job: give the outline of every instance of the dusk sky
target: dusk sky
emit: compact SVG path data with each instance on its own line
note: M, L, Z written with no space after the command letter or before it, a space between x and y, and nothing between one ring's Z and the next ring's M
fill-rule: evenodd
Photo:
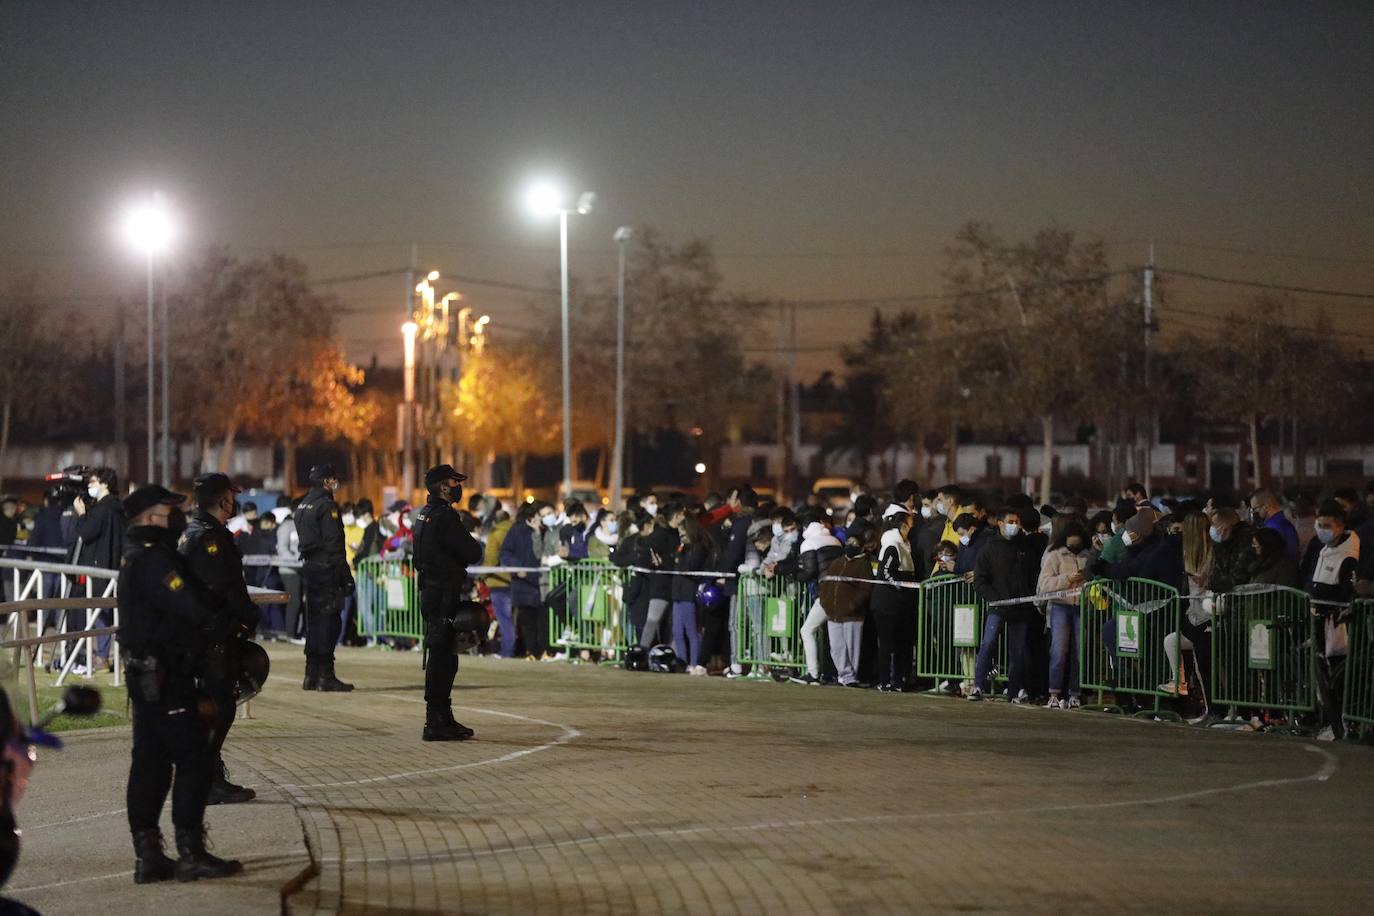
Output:
M114 232L121 208L140 192L163 190L185 222L177 259L213 243L254 255L273 248L301 256L319 278L404 266L416 241L422 268L546 287L557 271L557 221L527 216L520 198L530 176L544 173L600 195L598 212L572 223L573 272L593 281L613 271L612 231L621 223L649 223L675 236L712 239L729 288L750 294L811 299L878 297L939 291L943 245L964 220L986 219L1015 236L1052 223L1107 238L1116 264L1140 264L1153 237L1161 265L1298 285L1374 291L1374 3L565 3L84 3L0 1L0 280L37 270L43 291L107 315L109 297L140 295L140 265ZM354 359L399 360L400 278L337 286L352 311L341 328ZM496 326L533 321L529 294L459 285ZM808 310L802 343L821 348L851 335L867 311ZM1215 311L1244 300L1245 291L1180 283L1180 298ZM1352 302L1336 313L1366 335L1374 332L1374 302ZM819 349L806 359L814 369L837 361ZM1222 252L1206 246L1263 250L1267 255Z

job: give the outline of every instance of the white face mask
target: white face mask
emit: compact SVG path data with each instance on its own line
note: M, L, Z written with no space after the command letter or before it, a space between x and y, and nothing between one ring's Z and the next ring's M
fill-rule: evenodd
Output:
M1002 532L1004 537L1009 540L1017 536L1020 531L1020 526L1016 523L1008 523L1003 526Z
M614 520L609 520L603 527L606 532L613 535L618 532L618 523Z
M929 505L922 505L920 512L921 516L925 519L931 518L933 514L933 508Z
M351 513L344 513L342 516L342 522L345 527L353 526L356 521L356 517Z
M1052 531L1052 522L1046 522L1039 527L1039 531L1044 534L1050 534Z
M88 486L87 494L92 498L97 500L102 497L101 486L95 483L93 483Z
M392 512L385 516L393 528L398 528L400 521L400 512Z
M1132 533L1128 532L1122 533L1122 541L1125 546L1130 547L1135 543L1135 539Z
M775 538L780 538L783 533L783 528L782 524L778 522L774 522L772 525L772 531Z
M643 505L644 510L652 517L656 517L658 513L658 505L655 503L647 503Z
M1111 532L1115 534L1120 532L1122 527L1121 523L1114 520L1111 524Z
M553 513L548 513L540 517L541 524L546 528L550 528L555 526L557 522L556 515Z
M968 546L971 539L971 535L960 535L959 538L959 543L963 546Z

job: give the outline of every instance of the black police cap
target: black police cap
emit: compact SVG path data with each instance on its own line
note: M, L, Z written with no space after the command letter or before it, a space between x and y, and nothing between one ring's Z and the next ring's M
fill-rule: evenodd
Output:
M312 482L318 483L332 478L336 479L340 478L332 464L325 463L312 466L309 471L308 478Z
M431 488L447 480L455 479L461 482L466 481L467 477L454 469L451 464L444 464L431 468L426 472L424 480L426 488Z
M234 485L231 479L226 474L219 472L210 472L199 475L194 481L194 493L199 497L213 497L222 495L227 492L238 493L242 492L240 488Z
M126 517L131 520L158 505L166 505L177 506L182 504L187 498L185 494L176 493L156 484L150 484L136 490L124 499L122 504Z

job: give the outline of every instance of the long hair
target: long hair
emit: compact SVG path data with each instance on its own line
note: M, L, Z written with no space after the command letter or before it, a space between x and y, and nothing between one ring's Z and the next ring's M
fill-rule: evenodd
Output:
M1208 531L1211 523L1209 518L1201 512L1193 512L1183 518L1183 555L1185 571L1190 575L1209 575L1213 564L1213 550Z
M1090 539L1086 527L1082 521L1073 517L1069 517L1068 521L1059 527L1049 549L1054 550L1064 547L1069 537L1076 536L1080 538L1086 546Z
M714 540L704 529L697 518L688 515L683 518L682 529L682 537L685 544L704 549L705 553L705 563L709 566L714 564L716 544Z

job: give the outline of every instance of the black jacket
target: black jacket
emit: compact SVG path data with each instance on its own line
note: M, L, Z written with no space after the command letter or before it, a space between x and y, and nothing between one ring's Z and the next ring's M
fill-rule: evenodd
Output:
M1127 557L1113 564L1107 564L1099 559L1091 566L1094 574L1117 580L1132 578L1141 578L1163 583L1187 595L1188 587L1187 573L1184 566L1181 535L1163 535L1154 532L1142 542L1127 548Z
M895 585L878 585L873 590L870 606L874 613L893 616L907 614L915 617L919 593L915 588L905 588ZM902 570L900 554L897 547L889 544L880 548L877 578L893 583L921 581L921 570Z
M332 577L337 584L344 585L351 581L351 574L346 559L343 528L338 507L329 491L317 485L309 491L299 504L293 516L296 527L300 553L303 561L302 574L307 577Z
M121 502L112 494L108 494L86 510L77 523L76 532L81 541L80 553L76 560L76 564L111 569L119 568L123 550L126 521Z
M197 508L192 514L177 549L191 569L212 593L217 595L230 619L230 631L242 636L252 636L261 618L260 610L249 597L240 551L227 527L203 509Z
M950 520L945 516L934 512L930 519L924 519L920 524L914 539L913 560L918 571L924 573L930 569L933 563L933 555L941 540L946 526Z
M718 565L719 571L735 575L746 558L748 547L748 533L753 517L737 513L729 519L730 525L721 549ZM737 593L738 579L729 576L725 581L724 593L733 596Z
M169 529L153 526L130 527L118 584L121 626L116 636L125 656L140 658L153 657L170 671L187 678L199 671L206 648L228 637L222 602L207 589L177 551Z
M418 586L422 589L435 588L460 589L467 579L466 565L480 563L483 557L483 546L470 534L450 504L438 496L431 496L426 504L417 511L412 518L413 562L419 574Z
M677 531L667 526L666 522L657 522L652 533L642 540L643 557L640 565L650 568L656 568L668 572L675 568L677 549L680 543L680 536ZM663 574L653 574L648 577L649 596L651 600L672 600L672 582L676 577ZM660 563L655 567L653 559L655 555Z
M361 561L370 557L380 555L384 539L380 535L379 523L375 519L364 528L361 541L354 555L353 566L356 569Z
M798 554L795 578L802 582L813 582L818 580L823 572L833 563L845 555L843 545L828 544L818 548L805 551Z
M1009 540L999 535L988 542L979 553L975 564L973 589L986 602L1036 595L1042 556L1035 541L1023 533ZM1030 621L1037 612L1032 602L988 608L1005 619Z
M710 570L710 552L705 546L684 543L679 547L674 568L681 571L701 572ZM701 583L709 581L705 576L671 576L671 597L673 601L694 602L697 588Z

